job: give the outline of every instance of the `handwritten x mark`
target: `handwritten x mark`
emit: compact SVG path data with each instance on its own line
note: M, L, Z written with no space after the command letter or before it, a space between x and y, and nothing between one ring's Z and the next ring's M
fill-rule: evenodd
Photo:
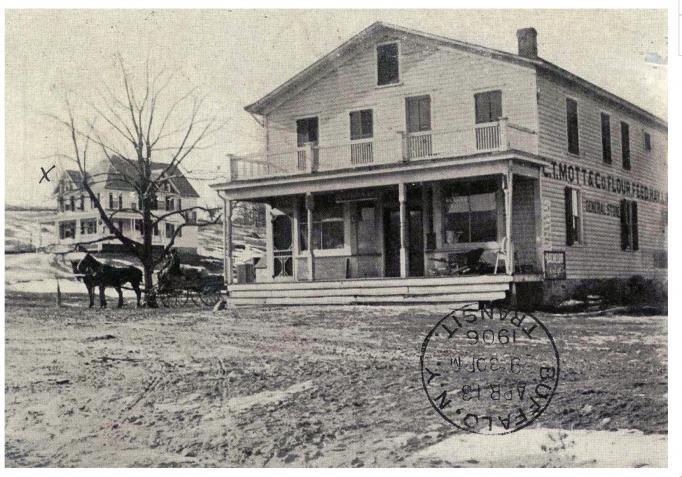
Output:
M55 165L54 164L51 168L46 171L45 171L43 167L40 168L42 173L42 176L40 180L39 181L39 185L43 180L47 180L45 181L50 182L48 175L55 167Z

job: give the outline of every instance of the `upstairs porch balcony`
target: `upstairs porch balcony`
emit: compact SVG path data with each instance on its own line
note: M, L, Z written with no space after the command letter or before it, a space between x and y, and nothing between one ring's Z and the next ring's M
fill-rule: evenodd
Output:
M332 144L307 143L302 147L286 151L272 151L266 154L256 154L241 156L229 155L228 181L238 181L310 174L318 172L338 170L351 170L376 165L412 162L429 159L463 157L480 154L504 151L520 151L537 155L538 146L537 133L502 118L495 122L478 124L471 128L454 130L438 129L413 133L398 132L395 138L371 138Z

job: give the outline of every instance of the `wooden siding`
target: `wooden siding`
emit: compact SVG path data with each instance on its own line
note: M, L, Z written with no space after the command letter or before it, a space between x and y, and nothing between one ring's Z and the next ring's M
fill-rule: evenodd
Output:
M296 96L286 101L268 116L268 152L290 151L296 148L296 119L309 116L319 116L320 147L347 143L350 139L349 111L373 108L374 130L374 141L387 141L395 144L395 155L400 155L400 137L397 132L406 130L405 97L421 95L431 95L432 129L437 130L472 130L475 123L474 93L490 90L502 90L503 115L513 123L533 131L537 130L537 114L535 101L529 101L535 94L535 72L531 69L443 47L438 48L413 40L400 40L401 84L385 87L376 87L375 44L369 44L337 69L332 71ZM376 157L375 162L395 161L396 157ZM393 38L381 38L378 42L389 41Z
M628 114L608 103L543 75L538 78L539 154L552 161L611 176L657 189L667 198L667 132L643 122L634 115ZM617 276L626 277L636 274L653 275L653 253L667 248L665 223L667 205L632 197L626 197L639 203L639 251L622 251L620 241L620 217L586 212L585 205L588 200L619 206L625 195L584 184L582 171L574 181L556 180L552 173L552 167L547 167L542 182L543 211L551 216L544 219L551 221L551 237L544 237L553 250L566 250L567 278L574 279ZM567 185L581 190L581 213L583 224L583 243L570 246L566 245L564 190ZM577 99L578 105L580 155L576 156L567 152L566 97ZM612 160L611 165L603 163L600 115L603 111L610 115ZM628 123L630 131L631 171L624 170L622 166L621 133L621 121ZM652 151L644 151L644 132L651 134Z

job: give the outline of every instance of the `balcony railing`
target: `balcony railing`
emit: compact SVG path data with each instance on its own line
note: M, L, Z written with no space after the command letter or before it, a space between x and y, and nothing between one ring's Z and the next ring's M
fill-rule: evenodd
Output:
M242 156L229 156L229 179L233 181L312 173L326 171L363 167L376 164L386 164L437 158L460 157L481 153L514 150L537 153L537 135L534 131L509 123L505 118L495 122L478 124L471 128L456 130L438 130L409 133L399 132L396 138L378 138L358 140L340 144L321 144L309 143L292 151Z

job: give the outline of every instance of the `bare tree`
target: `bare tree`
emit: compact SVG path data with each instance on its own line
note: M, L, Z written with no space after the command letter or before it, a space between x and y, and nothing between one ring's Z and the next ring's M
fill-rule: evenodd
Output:
M146 305L157 306L153 288L153 271L168 255L183 227L190 225L203 226L218 223L221 218L216 209L200 206L160 211L157 207L158 195L175 179L181 177L180 165L193 152L203 147L206 139L220 128L214 117L202 117L204 98L199 96L194 88L176 96L171 96L169 87L174 79L172 74L162 71L152 76L148 61L144 68L141 87L135 87L133 77L126 67L120 55L116 57L121 81L116 89L104 84L104 91L99 90L97 101L84 102L86 114L78 118L72 95L65 96L66 118L50 114L69 132L72 154L57 154L74 162L80 171L82 188L98 212L101 219L110 232L109 236L100 238L95 241L117 239L132 254L138 258L143 265ZM97 157L118 165L113 174L137 195L139 207L108 210L100 202L92 187L109 176L111 172L93 172L88 169L93 147ZM157 254L153 253L152 235L158 224L174 216L183 219L175 229L167 245ZM116 223L115 216L123 211L137 214L141 221L142 242L136 241L123 234ZM210 219L196 222L190 219L198 211L207 212Z

